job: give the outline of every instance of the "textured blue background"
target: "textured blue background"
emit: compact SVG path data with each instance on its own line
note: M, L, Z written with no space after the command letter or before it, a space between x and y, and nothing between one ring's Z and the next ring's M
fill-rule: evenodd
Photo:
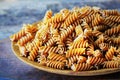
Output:
M37 21L43 18L45 12L49 9L50 9L54 12L58 12L60 9L65 8L71 9L72 8L75 6L81 6L79 7L87 5L94 6L98 6L102 8L103 9L120 9L120 0L66 0L68 1L64 0L0 0L0 40L1 40L8 37L12 34L18 31L22 26L22 24L27 23L32 23Z

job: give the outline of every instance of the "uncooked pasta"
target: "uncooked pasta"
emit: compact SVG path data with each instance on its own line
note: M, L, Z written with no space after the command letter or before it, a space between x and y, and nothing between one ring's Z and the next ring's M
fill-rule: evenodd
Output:
M66 70L80 71L104 69L113 68L120 68L120 16L120 12L117 10L108 10L97 7L83 6L85 7L76 7L70 10L65 8L54 14L52 10L48 10L42 20L32 24L25 24L20 31L16 33L11 36L10 37L11 42L12 42L19 47L20 54L27 59L37 63L44 66L51 68Z

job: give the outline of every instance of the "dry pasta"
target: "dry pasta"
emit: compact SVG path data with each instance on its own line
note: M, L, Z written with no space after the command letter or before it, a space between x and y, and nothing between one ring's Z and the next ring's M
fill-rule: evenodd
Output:
M74 71L81 71L98 69L105 68L119 68L120 66L120 16L120 12L117 10L103 10L98 7L95 7L85 6L80 8L76 7L70 10L68 9L63 9L58 12L53 14L52 10L48 10L45 14L44 18L40 21L32 24L27 24L22 26L24 27L18 32L10 36L10 40L19 47L19 50L22 56L41 65L46 66L51 68L62 69L70 69ZM101 68L98 67L100 66Z

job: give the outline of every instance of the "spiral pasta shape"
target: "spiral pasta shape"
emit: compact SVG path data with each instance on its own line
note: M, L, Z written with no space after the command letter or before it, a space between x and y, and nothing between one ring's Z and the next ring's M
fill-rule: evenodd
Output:
M68 65L67 63L68 68L74 63L78 61L78 55L74 55L76 56L69 57L68 60Z
M78 19L74 21L71 25L73 26L77 26L82 23L82 20L80 19Z
M103 35L103 33L99 31L93 31L92 34L96 37L100 37L98 36Z
M19 39L21 40L18 41L18 45L22 46L32 39L33 39L33 36L29 33L30 34L25 34L27 35Z
M17 41L22 37L26 35L25 29L21 29L20 31L15 34L14 33L11 37L10 35L10 40L13 41Z
M119 23L120 21L120 16L110 16L106 18L110 20L111 20L111 21Z
M57 53L59 50L59 48L57 47L44 46L43 46L39 48L39 52L41 53L41 55L49 56L47 55L52 52L54 53Z
M117 10L104 10L102 11L104 15L109 15L107 16L112 15L120 15L119 11Z
M38 29L37 26L32 25L28 24L27 25L25 28L25 32L28 33L37 33L35 32L39 30Z
M34 60L37 56L38 54L39 46L34 46L32 50L30 52L28 58L29 60L34 61Z
M79 13L76 12L72 13L68 16L64 22L64 26L68 27L70 25L76 20L77 20L78 16L78 14Z
M101 23L108 26L113 27L117 26L118 24L110 20L105 18L105 20L103 17L103 21Z
M110 36L115 34L119 34L120 32L120 25L116 26L118 27L114 27L105 31L105 35L106 34Z
M54 45L55 41L54 38L49 39L46 43L45 46L50 46Z
M91 30L91 27L85 22L84 22L80 25L83 26L84 31L85 29L90 30Z
M99 25L103 20L103 18L99 15L101 14L97 14L94 16L96 16L92 22L92 27Z
M115 45L120 45L120 37L116 38L112 38L112 43Z
M60 22L58 23L52 23L51 26L56 29L59 29L61 27L62 23Z
M100 42L99 47L102 51L107 51L110 47L111 46L107 43L101 43Z
M86 63L80 63L78 64L73 64L71 67L72 70L75 71L86 71L92 69L92 66Z
M103 53L98 49L96 49L93 54L94 58L95 57L103 58Z
M63 9L59 11L61 12L59 13L63 13L62 14L64 20L69 16L70 12L68 9Z
M44 19L44 21L48 21L52 16L52 12L53 14L52 10L48 10L45 14Z
M77 48L75 49L71 49L67 51L66 55L67 59L69 57L71 57L75 55L84 55L85 53L85 48Z
M93 70L107 68L116 68L120 67L120 16L120 12L116 10L103 10L98 7L94 7L86 6L84 7L79 8L79 7L74 8L71 10L67 9L63 9L58 12L59 13L54 13L50 10L48 10L45 14L44 18L41 20L32 24L25 24L20 31L15 34L13 34L10 38L13 43L13 46L18 46L20 54L22 57L26 57L27 58L33 62L38 62L40 65L58 69L71 69L74 71L78 71Z
M19 50L21 54L21 56L25 56L26 57L28 55L27 50L25 46L19 46Z
M26 45L26 47L28 51L31 51L34 46L38 46L43 44L37 39L35 39L31 42L28 42Z
M83 30L81 26L79 25L75 27L76 36L81 35L79 34L83 33Z
M120 67L120 63L117 61L105 61L103 64L103 68L119 68Z
M89 45L86 49L86 53L88 56L92 56L94 52L94 48L95 49L93 44L89 44Z
M92 14L92 15L87 16L83 18L83 22L84 20L86 23L90 23L93 19L94 21L95 15L96 14Z
M80 48L84 48L88 47L88 41L87 40L83 40L80 42L75 42L71 47L71 49Z
M60 36L61 40L62 41L63 41L74 31L75 27L73 26L68 27L66 30L64 30L62 31Z
M101 64L106 60L104 58L94 57L90 57L89 59L88 57L87 63L91 65L96 65L94 64L98 65Z
M46 57L50 60L62 62L67 63L67 61L66 57L60 54L53 53L49 53L48 57Z
M30 52L28 58L30 60L34 61L34 60L37 56L38 55L39 47L42 46L41 42L38 40L34 40L29 47L30 48Z
M65 65L65 63L56 61L55 61L50 60L46 62L46 66L53 68L60 69L64 69Z
M110 50L109 48L105 55L105 58L108 60L112 60L113 57L115 53L116 49L114 47L110 47Z
M104 43L105 40L102 34L101 37L98 38L95 42L96 46L99 46L100 43Z
M54 15L49 21L51 23L58 23L63 21L64 20L62 14L60 13L58 13Z
M94 29L95 31L99 31L104 32L107 28L108 30L108 27L104 25L97 25L99 26L95 26Z

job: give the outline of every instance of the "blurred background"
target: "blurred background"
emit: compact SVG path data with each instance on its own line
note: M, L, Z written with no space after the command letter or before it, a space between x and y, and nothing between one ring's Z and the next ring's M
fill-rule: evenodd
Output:
M68 1L64 0L0 0L0 40L7 38L12 34L16 32L21 28L23 24L32 23L37 21L43 18L44 15L47 10L50 9L54 12L58 12L60 9L65 8L71 9L72 8L75 6L81 6L79 7L87 5L92 6L98 6L102 8L103 9L119 9L120 11L120 0L66 0Z

